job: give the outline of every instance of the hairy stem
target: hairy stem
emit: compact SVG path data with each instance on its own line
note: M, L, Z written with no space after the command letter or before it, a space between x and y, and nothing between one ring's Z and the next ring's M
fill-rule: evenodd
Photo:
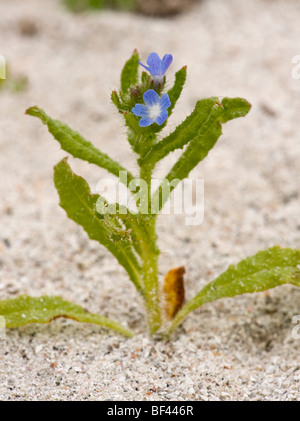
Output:
M142 248L142 279L144 290L144 294L146 306L148 324L151 336L161 327L161 318L160 299L158 277L158 270L157 268L159 251L156 246L156 235L155 228L156 218L151 213L151 184L152 170L150 166L141 167L140 178L147 182L147 202L148 214L142 215L148 235L148 238L143 241Z
M159 295L158 272L157 267L158 259L158 255L151 253L149 254L145 254L143 263L142 267L145 298L147 315L148 324L151 336L159 329L161 325L161 318L160 299Z

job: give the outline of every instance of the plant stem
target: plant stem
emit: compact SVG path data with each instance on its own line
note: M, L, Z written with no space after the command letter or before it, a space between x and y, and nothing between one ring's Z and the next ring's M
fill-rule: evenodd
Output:
M144 220L148 235L148 239L143 242L142 246L143 250L142 262L142 277L148 324L151 335L155 334L161 325L160 293L158 279L158 259L159 251L156 247L156 234L155 230L156 218L151 213L151 186L152 168L149 166L143 166L141 169L141 173L140 178L146 181L148 190L147 189L148 211L147 215L141 215Z
M157 265L158 259L158 255L152 253L146 253L143 260L142 271L147 315L148 324L151 336L159 329L161 325L161 319L160 300L159 293L158 274Z

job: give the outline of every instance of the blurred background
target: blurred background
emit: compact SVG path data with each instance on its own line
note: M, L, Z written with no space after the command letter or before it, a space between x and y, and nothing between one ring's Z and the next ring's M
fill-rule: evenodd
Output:
M191 112L198 99L213 96L245 97L253 106L246 118L234 120L223 126L223 135L209 155L189 176L205 180L205 213L203 225L184 226L184 215L166 215L159 218L160 270L161 278L171 267L182 265L186 267L186 295L189 299L205 284L231 264L259 250L278 244L284 247L300 248L299 191L300 134L300 71L297 67L300 53L300 2L296 0L150 0L0 0L0 53L7 61L7 79L0 82L0 298L11 298L21 294L57 294L117 320L127 320L130 327L144 329L143 318L134 288L128 281L126 275L104 248L89 240L82 229L69 220L58 204L58 197L53 184L53 166L66 155L40 122L24 114L28 106L39 105L52 117L65 122L135 173L135 158L126 140L124 123L110 101L111 90L119 88L120 71L134 49L138 49L142 63L153 50L161 56L170 52L174 59L167 75L167 85L172 86L175 72L187 64L188 76L185 89L163 133L168 134ZM241 297L233 307L231 301L218 303L203 311L201 327L192 315L185 326L195 329L207 340L212 329L224 338L219 340L228 351L227 360L232 354L244 361L245 355L250 355L251 346L266 346L263 338L276 339L274 347L286 338L290 328L289 315L297 314L297 290L292 297L284 287L272 292L268 302L274 311L268 316L256 309L256 314L265 316L258 331L237 326L249 326L255 297ZM94 191L97 181L108 174L95 166L69 158L73 170L86 178ZM178 155L175 151L156 171L156 176L163 177ZM294 357L289 344L281 362L298 357L295 342ZM239 357L236 343L239 339L247 352ZM114 396L113 385L110 381L103 396ZM254 368L263 363L259 354L251 363ZM183 354L178 354L174 364L182 368ZM220 324L219 313L233 316ZM179 383L170 377L167 381L176 389ZM262 294L258 301L264 309L266 303ZM235 315L239 315L240 325L235 325ZM135 396L143 399L144 395L134 391ZM127 380L119 382L127 388ZM182 395L191 399L196 395Z

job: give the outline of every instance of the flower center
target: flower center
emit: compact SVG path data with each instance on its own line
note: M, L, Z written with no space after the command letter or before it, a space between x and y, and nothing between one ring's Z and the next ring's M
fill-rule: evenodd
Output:
M161 108L159 103L158 103L149 107L149 118L155 120L160 116L161 112Z

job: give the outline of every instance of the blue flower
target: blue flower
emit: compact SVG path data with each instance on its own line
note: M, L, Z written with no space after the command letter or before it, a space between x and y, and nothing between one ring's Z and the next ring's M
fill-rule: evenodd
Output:
M158 83L162 84L164 77L165 73L169 67L173 60L173 56L170 54L165 54L162 60L160 58L157 53L153 52L148 56L147 61L148 66L142 64L139 60L139 64L145 68L153 76L154 82L154 87L156 87Z
M162 125L168 117L168 113L167 109L171 104L168 94L166 93L160 97L156 91L152 89L150 89L144 93L143 98L146 105L142 104L137 104L132 108L132 112L137 116L142 117L138 124L142 127L149 126L155 122L159 125Z

